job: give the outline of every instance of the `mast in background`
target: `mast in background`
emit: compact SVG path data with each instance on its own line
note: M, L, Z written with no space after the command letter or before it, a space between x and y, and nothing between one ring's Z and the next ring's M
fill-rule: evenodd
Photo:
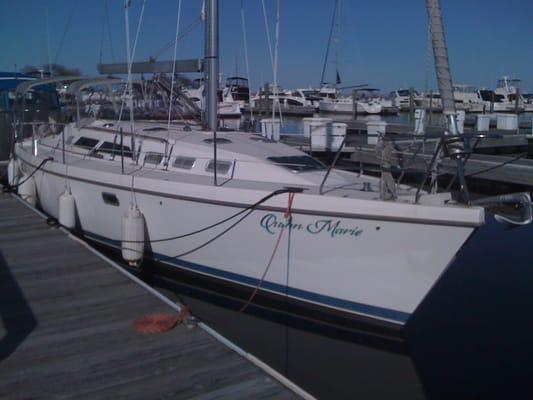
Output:
M449 132L453 135L458 135L459 133L457 129L455 101L454 101L452 80L445 37L440 4L439 0L426 0L426 6L428 14L433 51L435 64L437 81L442 101L443 108L443 112L447 120Z
M207 127L211 130L215 131L218 127L217 111L218 99L219 59L218 50L219 41L218 32L218 0L206 0L205 5L205 14L206 18L205 25L205 73L204 77L205 85L205 120Z

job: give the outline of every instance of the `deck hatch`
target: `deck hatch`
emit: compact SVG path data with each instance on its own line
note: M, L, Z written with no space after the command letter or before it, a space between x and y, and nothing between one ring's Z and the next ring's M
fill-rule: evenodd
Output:
M91 138L82 136L73 144L75 145L89 150L93 148L94 148L99 141L98 139Z
M163 158L163 154L162 153L152 152L147 152L144 159L144 164L159 165L161 162Z
M96 150L99 152L120 156L122 152L121 149L121 145L119 144L114 143L110 142L105 142ZM132 152L129 146L122 146L123 154L124 152L124 157L128 157L131 158L132 156Z
M173 165L174 168L187 169L192 169L196 160L196 158L191 157L179 156L177 157L176 157L174 162Z
M232 162L229 161L217 160L217 173L220 174L227 174L232 165ZM214 160L210 160L206 168L207 173L208 172L214 172L214 167L215 163Z

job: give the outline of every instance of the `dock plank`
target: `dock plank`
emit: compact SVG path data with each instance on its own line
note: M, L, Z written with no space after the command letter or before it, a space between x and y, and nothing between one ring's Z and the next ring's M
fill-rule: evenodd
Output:
M279 382L198 327L179 326L163 334L143 336L133 330L132 323L139 316L155 313L177 313L172 308L96 256L83 246L59 230L49 227L44 220L10 196L1 194L0 202L0 399L93 399L98 398L129 399L164 398L181 399L294 399L300 397Z

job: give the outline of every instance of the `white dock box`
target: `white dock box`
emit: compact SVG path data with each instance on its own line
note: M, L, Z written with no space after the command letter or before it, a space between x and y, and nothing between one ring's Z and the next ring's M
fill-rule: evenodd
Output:
M305 118L301 121L303 121L303 127L304 137L310 138L313 135L326 135L330 124L332 123L332 118L321 118L317 117L315 118Z
M281 123L280 119L274 118L275 119L269 118L260 120L261 126L261 135L268 139L276 141L280 141L280 127Z
M331 131L330 139L327 144L328 149L332 151L337 151L342 144L346 136L347 128L347 123L336 122L331 124L331 128L330 133Z
M484 132L489 131L490 125L491 115L489 114L478 114L476 118L476 131L480 132Z
M499 114L497 117L497 129L500 130L517 130L518 126L518 118L516 114Z

